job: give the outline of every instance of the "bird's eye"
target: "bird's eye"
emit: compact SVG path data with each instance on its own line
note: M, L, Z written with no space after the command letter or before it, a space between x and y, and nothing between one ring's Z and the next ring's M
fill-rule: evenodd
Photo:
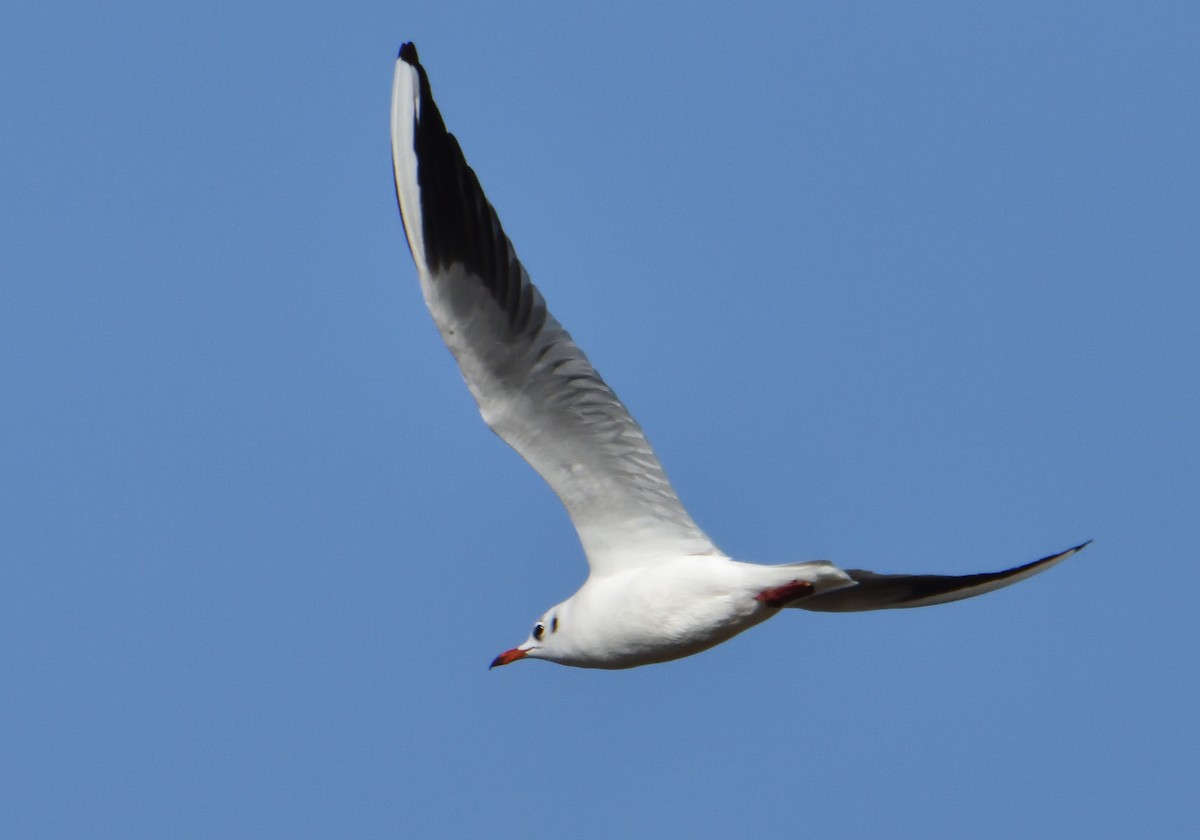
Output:
M534 626L532 635L535 640L539 640L542 638L545 629L543 624L539 622Z

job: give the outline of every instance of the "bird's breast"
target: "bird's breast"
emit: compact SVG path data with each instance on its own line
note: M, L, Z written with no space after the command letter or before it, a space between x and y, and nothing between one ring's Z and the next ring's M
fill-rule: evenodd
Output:
M745 585L720 564L701 558L689 558L679 563L664 564L589 581L572 600L572 613L580 644L580 658L588 660L586 667L623 668L686 657L723 642L774 614L755 601Z

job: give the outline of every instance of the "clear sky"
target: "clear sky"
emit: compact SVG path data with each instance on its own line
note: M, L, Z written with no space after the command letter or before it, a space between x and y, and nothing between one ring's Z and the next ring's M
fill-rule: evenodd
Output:
M13 838L1163 837L1196 836L1200 736L1197 664L1200 518L1200 6L1194 3L787 3L768 7L573 3L15 3L0 34L0 835ZM965 573L1004 568L1095 538L1087 551L1041 577L982 599L924 610L848 615L787 614L697 658L625 672L587 672L533 661L487 672L494 655L523 641L535 617L579 586L587 570L565 512L533 472L484 427L423 306L395 207L388 146L389 95L396 48L415 40L444 113L549 304L640 420L695 518L733 557L769 563L821 558L880 571Z

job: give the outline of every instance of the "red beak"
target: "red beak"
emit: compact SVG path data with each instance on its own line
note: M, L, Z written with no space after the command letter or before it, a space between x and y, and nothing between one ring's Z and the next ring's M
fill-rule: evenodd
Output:
M496 657L489 666L489 670L495 667L509 664L526 656L527 651L516 648L507 651Z

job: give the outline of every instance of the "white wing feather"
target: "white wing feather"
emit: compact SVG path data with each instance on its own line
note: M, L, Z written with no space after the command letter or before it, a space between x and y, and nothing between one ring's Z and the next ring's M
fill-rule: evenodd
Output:
M447 133L414 48L405 44L395 69L392 118L393 165L401 216L427 305L488 425L534 467L565 504L595 575L653 561L662 556L721 554L685 511L641 429L573 340L548 311L543 298L526 273L452 134Z

